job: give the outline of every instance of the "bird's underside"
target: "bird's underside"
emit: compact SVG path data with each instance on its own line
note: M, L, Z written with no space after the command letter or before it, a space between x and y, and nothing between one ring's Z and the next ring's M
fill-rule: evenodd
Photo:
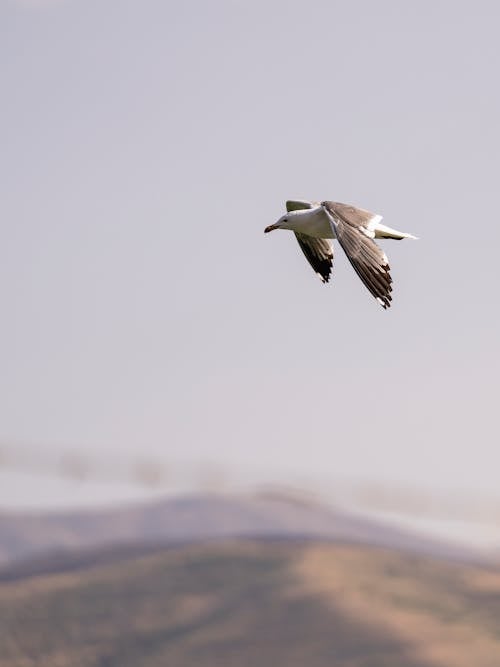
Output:
M333 264L333 247L329 239L315 238L295 231L295 235L301 249L313 269L324 283L328 282L331 276ZM310 209L319 204L314 202L298 201L290 200L286 202L286 207L288 212L305 209Z
M313 269L324 283L328 282L332 274L333 262L333 248L330 238L336 238L344 251L350 263L363 283L384 309L390 307L392 299L392 281L389 264L386 255L375 242L373 238L390 238L394 239L415 238L409 234L399 232L381 224L381 216L356 207L332 201L312 202L291 200L286 202L287 211L291 216L284 216L285 229L293 229L300 247ZM307 235L308 221L315 212L325 216L325 223L328 227L328 238ZM278 223L267 230L281 227ZM306 214L309 208L310 215Z

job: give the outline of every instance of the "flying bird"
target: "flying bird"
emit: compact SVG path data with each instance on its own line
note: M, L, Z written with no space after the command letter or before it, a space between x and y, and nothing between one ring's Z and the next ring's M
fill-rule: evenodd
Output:
M292 230L307 260L323 282L328 282L331 276L333 260L333 247L330 239L337 239L354 269L363 283L385 310L391 305L392 280L387 257L380 247L375 243L374 239L391 239L400 240L405 238L416 239L413 235L395 230L382 224L382 216L351 205L331 201L313 202L302 200L288 200L286 204L287 213L275 223L265 228L264 232L268 233L276 229Z

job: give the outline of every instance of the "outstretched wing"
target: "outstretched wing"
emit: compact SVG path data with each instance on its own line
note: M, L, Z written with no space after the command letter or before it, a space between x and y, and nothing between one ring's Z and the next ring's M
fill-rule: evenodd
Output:
M302 251L315 272L316 272L324 283L328 282L331 276L333 261L333 249L331 244L327 239L315 238L302 234L296 232L295 235Z
M390 268L386 255L373 240L373 233L370 229L369 222L377 216L367 211L343 204L329 201L323 201L322 205L328 214L336 237L356 272L369 291L385 309L391 306L392 279L389 272Z

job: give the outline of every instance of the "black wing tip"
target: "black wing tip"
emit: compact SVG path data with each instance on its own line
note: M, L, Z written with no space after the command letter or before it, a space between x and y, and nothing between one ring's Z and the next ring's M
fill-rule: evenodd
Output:
M392 287L389 285L388 289L387 294L383 295L378 295L375 297L377 301L382 307L385 310L391 307L392 303L392 297L390 293L392 291Z
M318 272L317 273L318 277L319 277L323 284L327 284L330 281L331 275L330 273L326 274L322 274Z

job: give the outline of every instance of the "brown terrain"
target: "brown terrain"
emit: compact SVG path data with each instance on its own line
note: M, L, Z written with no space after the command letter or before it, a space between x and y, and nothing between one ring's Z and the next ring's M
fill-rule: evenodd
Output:
M261 667L282 665L288 667L496 667L500 666L500 568L413 554L401 550L315 541L238 540L164 548L145 555L126 553L111 563L100 563L94 558L64 572L5 578L0 584L0 667Z

